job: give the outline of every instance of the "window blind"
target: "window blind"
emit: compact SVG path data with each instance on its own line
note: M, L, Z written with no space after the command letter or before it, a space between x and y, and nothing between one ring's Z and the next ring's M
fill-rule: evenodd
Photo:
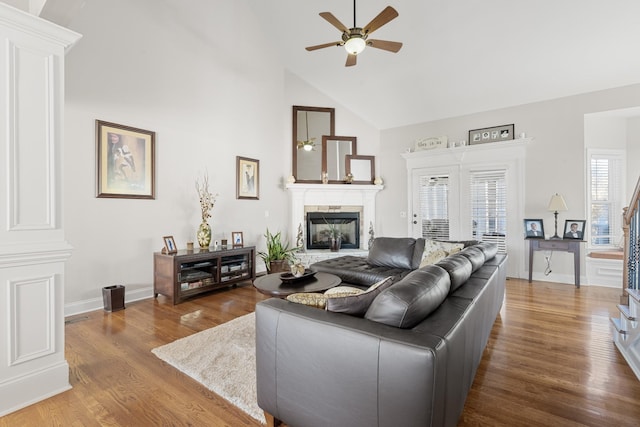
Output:
M507 186L505 170L494 170L490 171L479 171L470 173L470 186L471 226L473 239L498 244L498 253L506 253L507 219Z
M421 218L422 237L430 239L445 240L449 240L449 217L448 208L449 180L449 176L420 176L419 194Z
M589 191L590 201L589 224L590 242L591 246L617 246L621 240L622 214L622 197L623 161L621 155L607 154L590 154L590 187Z

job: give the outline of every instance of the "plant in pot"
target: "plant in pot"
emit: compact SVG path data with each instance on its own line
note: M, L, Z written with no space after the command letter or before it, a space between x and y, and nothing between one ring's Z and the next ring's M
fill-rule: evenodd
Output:
M289 243L282 240L281 232L273 234L267 229L265 236L267 245L266 250L258 253L259 256L263 259L268 273L287 272L290 270L288 262L294 258L293 254L299 248L293 247L289 247Z
M330 242L330 250L334 252L338 252L341 246L342 234L337 224L333 222L328 222L325 218L325 222L328 227L328 231Z

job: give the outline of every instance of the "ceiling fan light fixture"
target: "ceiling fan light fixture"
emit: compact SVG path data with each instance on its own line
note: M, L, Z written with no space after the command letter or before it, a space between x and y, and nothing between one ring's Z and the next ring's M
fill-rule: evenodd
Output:
M360 54L364 50L366 46L366 42L364 38L359 36L352 36L346 41L344 45L345 49L349 54L356 55Z

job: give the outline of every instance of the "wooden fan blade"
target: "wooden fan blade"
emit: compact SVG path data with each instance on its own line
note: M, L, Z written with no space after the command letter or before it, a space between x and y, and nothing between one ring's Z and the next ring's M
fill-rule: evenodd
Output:
M332 13L328 12L321 12L319 15L334 26L335 27L342 32L348 32L348 28L337 19Z
M399 16L398 12L391 6L388 6L379 14L368 24L363 28L365 34L370 34L382 26Z
M304 48L308 51L312 51L328 47L337 46L339 46L343 43L339 42L331 42L329 43L321 44L319 45L311 46Z
M369 39L367 41L367 45L376 48L385 50L396 53L400 50L403 45L401 42L388 41L384 40L379 40Z
M349 53L345 64L346 67L355 66L357 61L357 56Z

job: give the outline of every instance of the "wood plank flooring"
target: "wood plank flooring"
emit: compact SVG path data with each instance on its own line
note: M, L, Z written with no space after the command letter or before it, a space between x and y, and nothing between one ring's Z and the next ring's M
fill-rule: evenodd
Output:
M503 308L495 324L458 426L640 426L640 384L611 341L608 318L615 314L620 292L615 289L583 286L580 290L570 285L510 279L507 283L507 294ZM149 351L153 348L225 322L252 311L257 302L266 298L247 284L228 290L221 290L174 306L163 297L130 303L125 310L109 314L101 310L67 319L66 332L66 358L70 365L71 390L0 418L0 426L258 426L258 422L199 384L158 359Z

